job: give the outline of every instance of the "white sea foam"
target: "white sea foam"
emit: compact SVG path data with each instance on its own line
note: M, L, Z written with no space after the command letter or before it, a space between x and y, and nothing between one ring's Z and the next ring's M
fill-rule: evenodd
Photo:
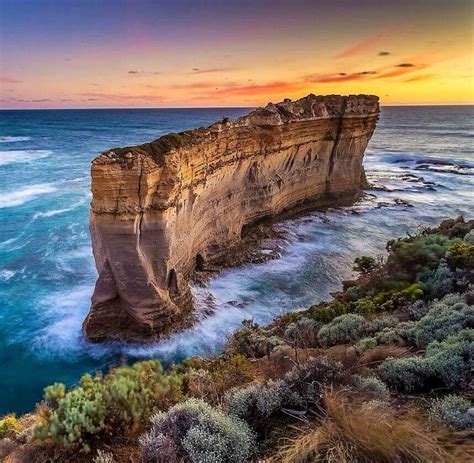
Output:
M36 214L33 216L33 220L40 218L47 218L62 214L76 209L85 204L86 200L81 200L67 208L51 210L50 211L34 213Z
M92 284L88 285L79 286L71 290L61 291L53 293L48 296L39 303L42 308L42 316L46 318L46 325L33 340L32 345L40 356L57 355L68 355L81 349L81 340L82 336L81 329L82 322L87 313L93 288Z
M18 142L27 141L31 140L31 137L25 136L0 136L0 143L5 143Z
M13 190L5 192L0 196L0 209L12 207L19 206L38 197L38 196L54 192L56 191L56 187L52 184L48 183L38 184L30 185L18 190Z
M11 270L3 270L1 271L0 272L0 279L4 281L8 281L9 280L15 276L16 272Z
M49 157L53 152L49 150L16 150L14 151L0 151L0 166L2 166L19 163L32 162L40 159Z

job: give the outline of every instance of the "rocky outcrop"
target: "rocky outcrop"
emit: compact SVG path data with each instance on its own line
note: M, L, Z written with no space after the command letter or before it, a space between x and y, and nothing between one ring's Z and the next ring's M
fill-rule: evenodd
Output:
M92 162L92 194L90 225L94 254L99 275L93 296L91 309L83 325L86 336L92 340L149 338L154 339L191 324L193 303L188 280L193 272L217 263L224 264L232 254L238 253L243 235L259 220L293 210L352 202L359 196L364 180L362 160L365 149L375 127L379 112L378 97L365 95L323 96L310 95L299 100L270 104L234 121L223 120L208 127L166 135L153 142L134 147L114 149L103 153Z

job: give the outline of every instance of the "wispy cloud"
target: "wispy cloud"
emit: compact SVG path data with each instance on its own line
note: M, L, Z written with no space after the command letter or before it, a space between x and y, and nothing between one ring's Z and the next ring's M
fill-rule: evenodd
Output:
M0 82L3 83L7 83L12 84L21 83L21 81L10 77L5 75L0 75Z
M199 68L192 68L192 70L189 74L204 74L215 73L226 72L234 70L234 68L230 67L222 67L220 68L207 68L203 69Z
M345 58L360 54L366 52L370 50L377 49L381 42L392 36L399 34L405 27L404 25L399 25L376 33L348 48L335 55L335 58ZM388 53L387 51L382 53Z
M391 55L391 53L387 51L380 51L378 54L378 56L386 56Z
M152 71L134 70L129 70L128 73L130 75L141 75L139 74L146 75L157 75L161 73L157 71Z
M364 71L353 73L345 73L343 72L331 74L314 74L305 76L304 79L306 82L315 83L330 83L345 82L352 81L361 80L370 76L376 75L378 71L373 70L369 71Z
M162 102L164 99L164 97L160 95L150 94L134 94L132 95L128 94L106 93L80 93L78 96L87 97L87 101L97 101L101 100L116 101L129 101L152 102Z
M250 85L224 82L218 87L213 90L209 89L207 92L203 92L191 98L194 100L219 99L229 97L258 97L266 95L270 97L273 95L287 94L292 92L299 91L308 86L306 82L296 82L274 81L261 84L254 84Z
M432 74L422 74L420 75L414 76L404 80L404 82L412 82L425 81L431 79L436 75Z
M401 64L397 64L396 67L405 68L417 67L416 66L416 65L412 63L399 63Z

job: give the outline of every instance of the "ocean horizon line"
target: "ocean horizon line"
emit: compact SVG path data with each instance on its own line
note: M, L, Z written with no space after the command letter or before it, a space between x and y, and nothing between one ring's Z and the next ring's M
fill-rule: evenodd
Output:
M174 107L89 107L86 108L82 107L58 108L0 108L0 111L50 111L93 110L158 110L175 110L179 109L188 110L204 110L227 109L252 109L264 106L202 106L198 107L182 106L178 106ZM474 103L468 103L424 104L420 103L400 104L382 104L381 102L380 107L451 107L470 106L474 106Z

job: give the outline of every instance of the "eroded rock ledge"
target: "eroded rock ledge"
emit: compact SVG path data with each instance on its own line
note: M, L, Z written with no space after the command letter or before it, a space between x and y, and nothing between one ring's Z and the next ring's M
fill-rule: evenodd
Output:
M292 210L352 202L358 197L365 180L362 164L363 154L375 127L379 112L378 97L369 95L323 96L309 95L299 100L270 104L234 121L217 122L209 127L166 135L151 143L104 152L92 162L92 194L90 225L94 254L99 275L93 296L91 309L83 325L86 336L95 341L110 339L156 339L191 324L193 303L188 280L193 272L215 264L225 264L231 254L238 252L242 237L255 222Z

